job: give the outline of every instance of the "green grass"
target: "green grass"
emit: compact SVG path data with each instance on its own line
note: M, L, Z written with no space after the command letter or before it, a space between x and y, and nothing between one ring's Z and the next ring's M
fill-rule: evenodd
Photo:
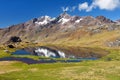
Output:
M10 57L25 58L29 58L35 60L44 60L42 59L47 60L52 60L50 59L58 61L61 60L74 60L74 58L58 58L46 57L39 56L29 55L11 55Z
M0 80L120 80L120 62L118 61L111 61L107 62L101 61L84 61L86 62L76 63L62 63L46 64L37 64L29 65L17 62L12 63L8 65L7 64L8 68L6 68L6 71L8 71L8 73L6 73L0 74ZM16 69L18 70L16 71L9 72L10 71L8 70L13 70Z
M11 55L11 57L15 57L24 58L30 58L34 60L38 60L43 57L31 55Z
M120 61L120 50L116 49L110 49L109 52L110 53L106 56L101 59L108 61L112 61L115 60L116 61Z
M0 50L0 58L7 57L11 55L11 54L4 51L5 50Z

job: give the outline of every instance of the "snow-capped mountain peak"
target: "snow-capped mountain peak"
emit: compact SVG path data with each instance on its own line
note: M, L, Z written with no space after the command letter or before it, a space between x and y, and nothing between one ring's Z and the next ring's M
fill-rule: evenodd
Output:
M61 16L59 17L64 18L69 18L72 17L68 14L66 13L68 12L65 12L59 15Z
M71 20L71 16L65 12L59 15L61 16L57 17L59 18L58 23L64 24L70 21Z
M47 16L43 16L37 19L39 20L35 22L36 24L41 25L45 25L49 23L54 20L56 19L54 18L52 18L46 15Z

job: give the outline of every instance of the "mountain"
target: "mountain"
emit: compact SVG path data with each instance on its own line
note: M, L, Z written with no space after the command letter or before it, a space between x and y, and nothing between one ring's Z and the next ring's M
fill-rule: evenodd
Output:
M118 22L120 22L120 19L117 19L119 20L115 20Z
M117 24L117 22L115 22L103 16L98 16L95 18L91 16L71 16L65 12L56 17L57 18L52 18L48 16L43 16L39 18L35 18L29 21L19 24L10 26L10 27L4 29L0 29L0 44L9 44L10 42L11 37L19 37L22 42L30 42L34 43L47 42L61 42L62 44L62 41L67 40L67 42L69 42L75 40L82 41L82 39L88 40L87 39L88 37L93 36L100 35L101 40L97 40L98 37L94 37L96 38L96 40L92 39L90 40L91 42L87 41L83 44L88 44L92 45L94 44L93 42L98 42L102 43L100 45L114 46L118 46L120 44L118 41L117 45L110 43L113 42L114 44L114 41L118 40L118 39L120 36L115 34L118 34L114 32L118 32L116 31L120 30L120 25ZM117 35L112 37L111 38L111 34L109 37L110 32L112 33L113 31L113 35ZM102 38L101 34L102 36L105 32L106 38L107 39L104 39L104 35ZM102 40L104 41L99 41Z
M109 19L105 18L107 17L101 16L97 16L96 19L97 19L104 23L113 23L113 21Z

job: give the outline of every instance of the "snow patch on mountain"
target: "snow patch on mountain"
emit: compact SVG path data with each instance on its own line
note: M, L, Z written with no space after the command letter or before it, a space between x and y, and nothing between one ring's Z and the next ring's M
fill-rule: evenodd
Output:
M56 19L54 18L52 18L48 16L43 16L37 19L39 20L36 22L35 23L39 25L45 25L49 23L54 20Z
M36 24L41 25L45 25L49 22L46 20L45 20L41 22L35 22Z
M76 19L75 23L78 23L84 19L82 18L81 18L77 20Z
M64 24L69 21L71 20L69 19L63 18L61 19L57 22Z

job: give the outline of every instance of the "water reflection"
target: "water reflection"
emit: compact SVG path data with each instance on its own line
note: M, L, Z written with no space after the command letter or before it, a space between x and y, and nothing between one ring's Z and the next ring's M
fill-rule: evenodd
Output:
M52 49L47 47L42 47L44 46L40 47L30 48L19 49L21 50L17 50L11 54L14 55L24 55L22 56L27 55L33 56L32 55L47 57L48 58L40 58L39 60L35 60L31 58L23 57L18 57L20 56L16 57L10 57L0 58L0 61L19 61L29 64L44 63L49 63L64 62L66 63L71 62L80 62L84 60L95 60L98 58L94 57L86 58L82 58L78 56L76 57L75 55L71 54L70 55L66 54L63 52L59 50ZM58 59L61 58L63 59ZM55 58L57 59L54 59ZM66 58L68 59L65 59Z

